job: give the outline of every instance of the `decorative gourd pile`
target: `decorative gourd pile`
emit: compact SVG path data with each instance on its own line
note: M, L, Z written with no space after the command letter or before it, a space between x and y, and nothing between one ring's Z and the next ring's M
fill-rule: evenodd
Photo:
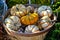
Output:
M33 6L27 6L27 7L21 4L18 4L14 6L11 8L10 14L12 14L6 18L5 21L6 27L10 29L10 30L14 30L15 32L22 33L35 33L39 32L43 29L44 30L45 29L52 24L51 20L50 16L51 18L52 12L52 11L50 7L48 6L42 6L38 8L34 8Z

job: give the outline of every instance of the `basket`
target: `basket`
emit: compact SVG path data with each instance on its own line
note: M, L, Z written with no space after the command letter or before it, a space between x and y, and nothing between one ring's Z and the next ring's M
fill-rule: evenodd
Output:
M37 33L32 33L28 34L22 33L17 33L13 31L11 31L6 27L4 23L3 24L3 25L5 29L8 34L8 35L12 36L11 39L14 40L44 40L44 39L46 35L55 23L56 19L55 21L56 17L54 14L54 17L53 24L51 25L47 28ZM4 20L9 14L10 16L10 8L6 13L4 17ZM30 6L34 6L37 7L39 6L33 5L31 4ZM29 6L28 5L29 4L25 5L25 6Z

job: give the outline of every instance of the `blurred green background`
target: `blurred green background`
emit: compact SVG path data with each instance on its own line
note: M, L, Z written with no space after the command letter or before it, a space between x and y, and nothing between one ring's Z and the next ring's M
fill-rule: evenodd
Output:
M53 1L53 0L31 0L31 4L43 5L47 5L52 6L51 7L53 11L54 12L59 11L60 12L59 8L60 10L60 8L59 4L60 6L60 0L55 0L54 1L53 5L51 5L51 1ZM9 7L10 9L13 5L20 4L28 4L28 0L7 0L8 9Z
M59 36L60 38L60 0L54 0L54 3L51 5L51 0L31 0L32 5L33 4L42 5L47 5L52 6L51 7L53 11L53 13L57 15L58 12L58 14L57 21L55 25L53 27L49 32L46 37L45 40L60 40ZM28 0L7 0L7 4L10 9L13 5L20 4L28 4Z
M7 3L9 7L11 7L16 4L27 4L28 2L28 0L7 0ZM51 4L51 0L31 0L32 5L33 4L37 4L46 5L50 5ZM58 1L59 0L55 0L54 2Z

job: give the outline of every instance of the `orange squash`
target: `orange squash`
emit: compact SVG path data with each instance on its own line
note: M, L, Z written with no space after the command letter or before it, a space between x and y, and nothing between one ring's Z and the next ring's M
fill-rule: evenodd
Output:
M26 25L35 24L33 23L37 22L38 18L38 14L36 13L29 13L28 15L21 17L21 22Z

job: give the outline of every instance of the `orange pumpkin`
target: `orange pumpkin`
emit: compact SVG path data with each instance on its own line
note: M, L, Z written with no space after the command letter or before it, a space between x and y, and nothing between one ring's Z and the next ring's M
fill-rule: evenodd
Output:
M36 13L29 13L28 15L21 17L21 22L26 25L35 24L33 23L37 22L38 18L38 14Z

